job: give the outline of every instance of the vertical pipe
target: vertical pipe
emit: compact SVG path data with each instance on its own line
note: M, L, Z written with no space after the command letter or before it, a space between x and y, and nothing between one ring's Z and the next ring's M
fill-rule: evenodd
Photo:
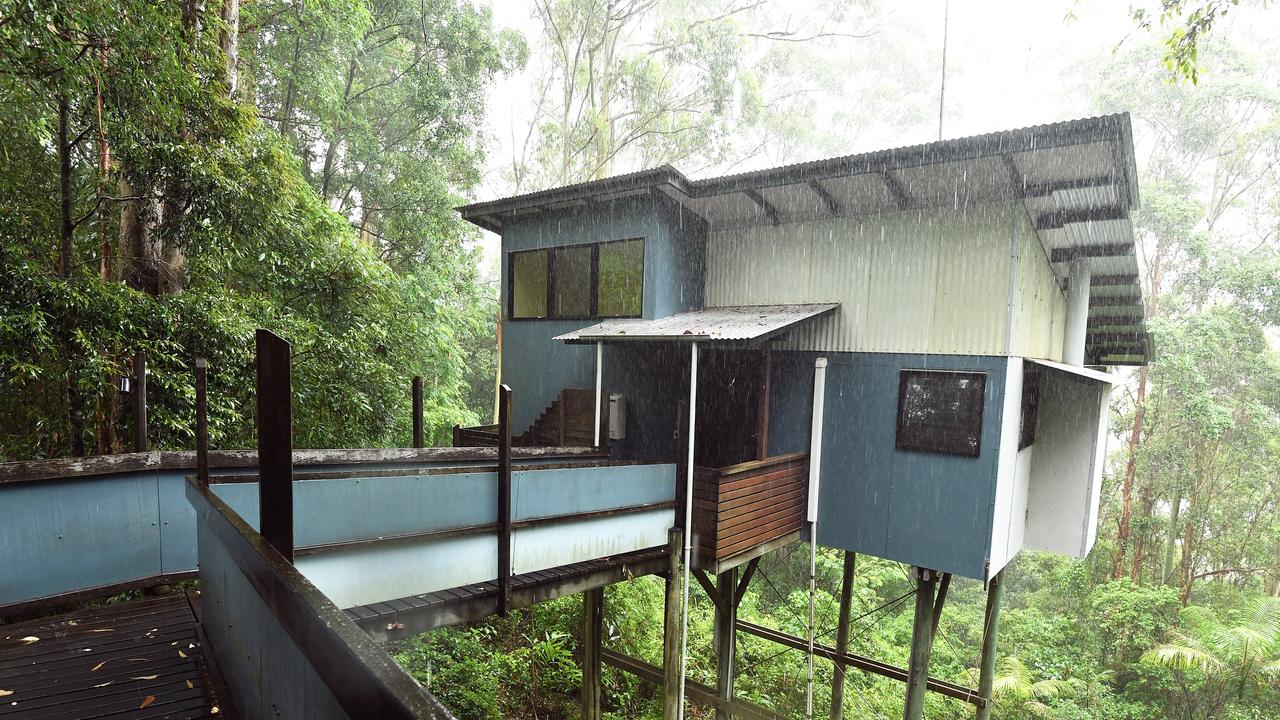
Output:
M764 349L763 354L763 364L758 401L757 424L757 460L765 460L768 456L769 419L771 393L771 378L772 354L770 349Z
M261 535L291 563L294 559L292 440L291 429L291 395L290 344L267 330L258 328L255 338L257 357L257 418L259 482L259 508Z
M583 620L584 624L582 697L581 720L601 720L601 667L602 645L602 621L604 598L604 587L598 587L583 592Z
M149 433L148 426L146 352L140 350L135 353L133 363L134 385L133 405L134 425L134 446L135 452L147 452L149 448L148 437Z
M683 527L685 532L683 553L682 608L679 694L678 717L684 718L685 694L685 681L687 674L688 607L692 540L692 517L696 428L696 412L698 369L698 342L691 342L689 395L686 467L684 508L685 514Z
M203 358L195 358L196 421L197 478L202 486L207 487L209 483L208 434L207 409L207 372L208 362Z
M738 572L736 567L717 575L716 588L720 601L716 606L715 636L717 681L716 691L719 702L716 709L716 720L731 720L736 670L736 616L737 606L735 601Z
M922 720L932 646L932 622L935 590L938 582L938 574L934 571L922 568L912 568L917 580L915 611L904 711L904 720Z
M497 506L498 545L497 550L497 571L499 588L498 611L503 618L509 614L511 600L512 548L511 507L511 429L510 425L512 392L510 387L504 384L499 389L498 427Z
M988 585L980 663L979 693L985 704L977 709L976 720L989 720L991 716L992 702L992 695L996 666L997 637L1001 604L1003 592L1003 570L990 579Z
M848 651L850 617L851 611L852 589L855 576L856 554L851 551L845 551L844 558L836 646L837 655L843 657ZM843 720L844 681L847 668L844 663L836 661L834 667L830 720Z
M681 648L678 629L683 612L680 579L683 536L682 530L678 527L669 529L668 558L669 559L665 581L665 595L663 641L664 703L663 720L678 720L680 711L680 662L679 655Z
M1078 259L1071 262L1069 269L1069 281L1066 299L1066 314L1063 350L1063 362L1078 366L1084 365L1088 315L1091 290L1091 271L1088 259Z
M593 447L600 447L601 441L602 393L602 376L603 342L596 342L596 349L595 405L594 422L594 438Z
M809 604L807 666L806 719L813 720L814 631L816 582L816 531L818 508L825 396L826 358L817 358L815 362L813 404L812 408L807 519L809 526L810 565L809 580Z
M412 381L412 425L413 431L412 446L419 449L425 447L423 393L424 395L424 385L422 376L415 376Z

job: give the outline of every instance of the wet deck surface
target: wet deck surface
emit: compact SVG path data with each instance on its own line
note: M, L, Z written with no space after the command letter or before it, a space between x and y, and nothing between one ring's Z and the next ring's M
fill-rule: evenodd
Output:
M165 597L149 598L10 625L0 625L0 718L30 720L50 718L221 718L230 715L219 705L203 655L194 610L187 596L177 593Z

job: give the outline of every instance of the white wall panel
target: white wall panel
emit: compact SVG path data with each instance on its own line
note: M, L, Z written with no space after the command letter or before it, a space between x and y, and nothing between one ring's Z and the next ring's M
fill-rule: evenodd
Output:
M919 210L853 217L830 218L710 232L707 242L706 304L712 306L815 302L841 302L839 312L794 332L782 347L804 350L1005 355L1005 324L1007 320L1011 229L1016 215L1026 216L1020 204L996 203L963 209Z

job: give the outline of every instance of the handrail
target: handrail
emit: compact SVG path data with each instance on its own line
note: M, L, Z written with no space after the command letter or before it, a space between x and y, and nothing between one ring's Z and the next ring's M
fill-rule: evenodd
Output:
M360 628L222 500L194 480L188 480L186 494L209 532L201 537L216 541L241 573L342 708L353 718L431 718L453 720L448 711L397 664L393 657ZM208 628L214 658L222 663L241 662L238 650L217 646L215 638L221 635L218 628ZM224 675L235 677L226 666L221 668ZM214 621L204 612L201 623Z
M154 451L142 453L126 453L82 457L19 461L0 463L0 486L22 483L106 475L147 470L194 470L196 466L196 451ZM497 460L496 448L478 447L438 447L432 448L341 449L306 449L293 451L294 466L339 465L375 463L401 463ZM594 448L584 447L528 447L512 449L512 459L600 457L608 454ZM251 468L257 465L257 450L223 450L209 452L209 468Z
M808 458L808 452L796 452L770 457L760 460L749 461L719 468L707 468L699 467L698 469L712 472L721 477L755 471L762 468L804 461Z

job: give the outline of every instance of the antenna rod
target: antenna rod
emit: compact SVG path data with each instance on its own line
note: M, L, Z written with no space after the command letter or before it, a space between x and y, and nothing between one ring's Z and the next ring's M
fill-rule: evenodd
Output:
M942 51L941 78L941 86L939 100L938 139L943 140L943 118L945 94L946 68L949 16L949 0L945 0L944 7L944 31Z

